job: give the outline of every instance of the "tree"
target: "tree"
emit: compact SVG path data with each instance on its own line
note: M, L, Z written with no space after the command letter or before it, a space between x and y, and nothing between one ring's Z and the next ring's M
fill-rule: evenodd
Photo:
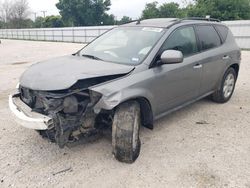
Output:
M28 21L29 12L29 8L28 1L26 0L16 0L13 4L11 10L11 18L10 23L12 26L12 27L16 26L16 28L21 28L26 27L30 24L27 24L31 21L29 19Z
M59 3L55 4L60 11L60 13L63 19L67 24L76 26L80 26L84 25L85 26L96 25L100 25L107 17L106 10L107 12L110 8L111 4L110 0L59 0Z
M115 25L115 24L116 20L115 22L115 16L113 14L109 14L111 15L105 13L102 19L101 24L102 25Z
M4 23L5 27L10 28L19 28L30 27L31 21L32 20L28 19L29 13L29 8L28 1L26 0L14 0L16 1L10 0L5 0L0 6L0 18Z
M2 21L6 23L10 21L13 9L12 6L13 8L13 2L11 1L6 0L2 3L1 3L0 7L0 11L1 15L0 13L1 17L0 15Z
M20 20L23 19L27 19L27 17L28 17L30 13L29 12L29 5L27 0L17 0L15 1L14 2L12 7L12 11L11 15L12 19L16 19L15 18Z
M3 16L1 7L0 8L0 29L4 28L4 24L5 26L4 21L4 17ZM0 5L1 6L1 4Z
M188 16L197 17L205 17L206 15L210 15L211 17L220 19L221 20L233 20L246 19L250 19L250 0L195 0L195 4L191 5L188 6Z
M66 26L65 25L62 20L61 16L57 15L58 16L52 15L50 16L46 16L45 18L43 17L37 17L33 24L33 27L38 28L44 27L47 28L62 27Z
M182 8L181 10L178 3L165 3L159 7L159 13L160 17L169 18L176 18L185 17L185 14Z
M0 22L0 29L5 28L5 24L1 19Z
M43 26L44 27L49 27L47 28L56 27L62 27L64 26L61 16L57 16L51 15L53 16L48 16L44 19Z
M154 3L147 3L145 7L145 8L142 13L142 17L143 19L156 18L178 18L185 17L186 13L185 9L181 9L178 3L165 3L160 6L159 7L157 2L152 2Z
M36 18L33 24L33 27L38 28L39 28L43 27L44 19L44 18L39 16L39 17Z
M120 25L131 22L132 20L133 19L127 16L123 16L121 19L121 20L118 21L119 26Z
M184 8L180 8L179 4L175 3L165 3L158 7L158 3L156 2L146 4L145 8L142 13L142 17L143 19L163 17L175 17L179 18L184 17L204 17L209 14L211 17L216 18L223 20L233 20L246 19L250 19L250 0L194 0L194 4L186 3L188 5Z
M148 3L146 4L145 8L142 13L142 18L145 19L154 18L158 18L160 15L158 7L157 9L158 2L154 1L156 2Z

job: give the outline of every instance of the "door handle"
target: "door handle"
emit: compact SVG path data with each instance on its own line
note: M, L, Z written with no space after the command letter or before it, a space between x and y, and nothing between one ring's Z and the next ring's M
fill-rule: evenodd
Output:
M222 59L224 60L228 60L230 57L227 55L225 55L225 57L224 55Z
M202 64L197 64L192 68L197 69L199 69L203 67Z

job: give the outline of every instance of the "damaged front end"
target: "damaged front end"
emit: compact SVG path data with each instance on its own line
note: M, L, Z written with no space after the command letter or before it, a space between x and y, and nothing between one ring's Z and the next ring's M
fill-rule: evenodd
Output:
M62 148L67 144L78 141L82 138L90 137L92 135L96 135L104 127L112 125L113 108L107 108L102 105L98 105L98 101L102 102L104 97L106 102L107 91L94 91L94 88L122 78L133 71L136 67L107 62L74 55L72 56L65 56L34 64L23 73L20 79L20 84L17 88L17 93L9 97L9 106L11 110L17 118L14 118L18 123L25 127L39 131L42 136L47 138L56 143Z
M69 89L68 90L54 91L36 91L20 86L19 86L17 94L11 96L9 104L11 109L20 119L28 121L35 124L33 128L38 130L41 135L58 144L61 148L70 143L77 142L82 138L86 138L97 134L104 128L112 125L113 111L102 110L98 113L94 113L94 107L101 98L101 94L86 88L89 88L82 84L86 83L86 79L83 83L79 82ZM94 84L93 79L88 81L88 86L100 83L100 82ZM101 81L106 81L111 79L107 77ZM28 127L26 123L25 127L32 128L31 123ZM86 89L75 89L81 86L81 87Z

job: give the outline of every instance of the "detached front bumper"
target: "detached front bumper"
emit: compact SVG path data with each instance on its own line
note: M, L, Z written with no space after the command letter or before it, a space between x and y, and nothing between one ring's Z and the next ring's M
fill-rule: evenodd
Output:
M12 95L9 96L9 107L12 112L16 117L14 118L16 122L24 127L31 129L38 130L47 130L53 123L53 122L52 118L49 117L32 111L32 109L23 102L20 98L20 93Z

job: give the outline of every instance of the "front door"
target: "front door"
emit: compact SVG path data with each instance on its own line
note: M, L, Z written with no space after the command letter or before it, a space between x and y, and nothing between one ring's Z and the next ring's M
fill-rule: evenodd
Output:
M182 63L174 64L167 64L160 66L154 67L153 70L155 73L155 78L154 83L151 88L152 88L157 106L156 111L156 116L157 116L171 109L181 105L188 101L196 98L199 94L199 90L201 82L202 67L199 62L202 57L198 54L198 50L196 38L193 26L189 26L187 27L182 27L173 32L168 38L163 45L160 51L160 55L164 51L169 49L178 50L182 52L184 56L184 60Z

